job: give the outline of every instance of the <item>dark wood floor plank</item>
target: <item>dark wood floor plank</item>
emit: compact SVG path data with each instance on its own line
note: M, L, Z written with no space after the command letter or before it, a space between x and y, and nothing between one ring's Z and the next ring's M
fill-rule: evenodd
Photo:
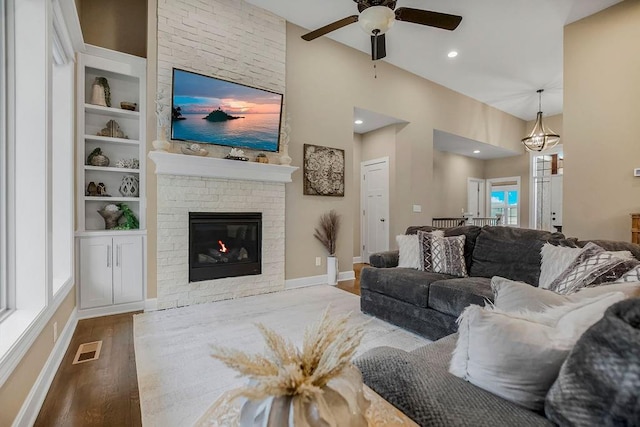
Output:
M83 320L79 322L67 352L54 379L34 426L141 426L141 419L133 339L133 313ZM79 344L103 340L99 360L73 365L72 362Z

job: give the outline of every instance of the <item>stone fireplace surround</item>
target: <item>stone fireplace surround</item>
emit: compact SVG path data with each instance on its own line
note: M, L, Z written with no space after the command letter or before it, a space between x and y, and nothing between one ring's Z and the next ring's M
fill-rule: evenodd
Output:
M288 166L237 161L208 157L199 157L155 151L148 154L156 164L157 184L157 295L158 309L164 309L283 290L285 286L285 184L291 181L291 174L299 168ZM262 212L262 274L257 275L227 278L189 283L188 277L188 251L189 239L188 220L189 212Z

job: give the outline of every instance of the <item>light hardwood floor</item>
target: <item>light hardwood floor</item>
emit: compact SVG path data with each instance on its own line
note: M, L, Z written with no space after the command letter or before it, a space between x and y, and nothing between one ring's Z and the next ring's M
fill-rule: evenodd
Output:
M79 427L92 426L142 426L133 339L133 312L125 314L89 319L79 321L70 345L54 379L35 424L36 427L51 426L75 426ZM99 360L73 365L72 361L80 344L103 340ZM355 280L340 282L336 287L360 296L360 272L367 264L354 264Z

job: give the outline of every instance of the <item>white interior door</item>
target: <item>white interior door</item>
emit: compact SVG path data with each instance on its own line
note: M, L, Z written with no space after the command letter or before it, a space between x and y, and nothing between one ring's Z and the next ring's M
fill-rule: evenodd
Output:
M485 208L485 179L468 178L468 197L467 210L465 214L471 218L486 217Z
M362 258L363 262L369 262L369 256L374 253L389 250L389 162L388 158L383 158L362 162L361 166L362 176L361 194L362 220Z
M562 227L562 222L563 218L562 211L563 189L563 175L555 175L551 177L551 225L554 227Z

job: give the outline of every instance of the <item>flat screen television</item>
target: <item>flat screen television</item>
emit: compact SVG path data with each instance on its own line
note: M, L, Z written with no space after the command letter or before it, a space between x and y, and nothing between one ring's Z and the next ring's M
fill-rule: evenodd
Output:
M283 95L277 93L187 71L173 68L171 134L173 140L211 144L262 151L277 152L279 148L280 127Z

